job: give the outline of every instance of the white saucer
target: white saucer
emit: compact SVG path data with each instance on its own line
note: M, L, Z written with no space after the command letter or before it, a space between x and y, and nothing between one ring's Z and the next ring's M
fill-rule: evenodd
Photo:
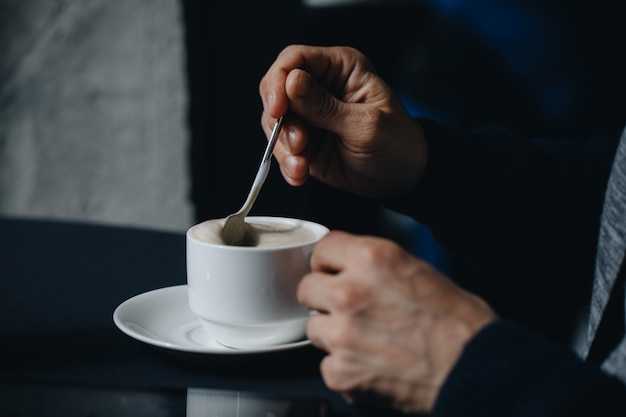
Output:
M310 340L301 340L292 343L243 349L233 349L220 344L215 338L206 332L188 306L187 285L181 285L153 290L130 298L118 306L113 313L113 319L118 328L131 337L143 342L157 347L180 352L225 355L239 355L275 352L303 347L311 344Z

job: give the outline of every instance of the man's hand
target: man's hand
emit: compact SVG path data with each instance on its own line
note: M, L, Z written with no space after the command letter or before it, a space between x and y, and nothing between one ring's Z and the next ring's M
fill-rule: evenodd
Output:
M487 304L477 297L461 289L430 265L414 257L393 242L380 238L356 236L334 230L318 243L312 256L312 272L305 276L299 287L299 299L307 307L320 313L309 319L308 336L314 345L328 352L321 365L322 374L328 387L358 401L369 396L386 399L392 407L405 412L430 412L444 382L468 341L484 326L495 319L496 315Z

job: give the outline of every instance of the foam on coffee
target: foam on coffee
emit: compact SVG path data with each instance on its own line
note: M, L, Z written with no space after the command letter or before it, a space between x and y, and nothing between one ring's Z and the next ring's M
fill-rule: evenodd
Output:
M281 246L296 243L306 243L314 241L319 237L319 231L307 225L307 223L294 219L279 219L247 217L246 222L255 238L255 244L252 246L263 247ZM221 236L221 234L226 218L205 221L193 227L190 232L191 236L197 239L209 243L226 245Z

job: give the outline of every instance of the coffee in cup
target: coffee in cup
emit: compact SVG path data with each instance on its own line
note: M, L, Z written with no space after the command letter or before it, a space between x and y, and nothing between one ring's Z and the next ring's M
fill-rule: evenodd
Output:
M190 228L186 234L187 254L187 278L190 308L197 316L205 330L224 345L236 348L245 348L283 344L300 340L305 337L306 323L311 313L297 301L296 291L301 278L310 271L309 259L314 246L329 230L325 226L309 221L283 217L248 216L246 221L256 239L255 246L232 246L224 244L220 233L226 219L216 219L205 221Z

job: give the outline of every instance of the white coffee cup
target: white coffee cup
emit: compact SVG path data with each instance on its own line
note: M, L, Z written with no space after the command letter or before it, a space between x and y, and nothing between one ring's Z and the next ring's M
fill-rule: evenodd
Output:
M187 278L190 309L199 319L206 331L224 345L236 348L250 348L283 344L303 339L310 314L297 300L297 287L302 277L310 271L310 256L315 245L329 230L324 226L310 221L281 217L260 217L248 216L245 222L260 234L257 246L229 246L222 241L220 235L225 219L208 220L190 228L186 233Z

